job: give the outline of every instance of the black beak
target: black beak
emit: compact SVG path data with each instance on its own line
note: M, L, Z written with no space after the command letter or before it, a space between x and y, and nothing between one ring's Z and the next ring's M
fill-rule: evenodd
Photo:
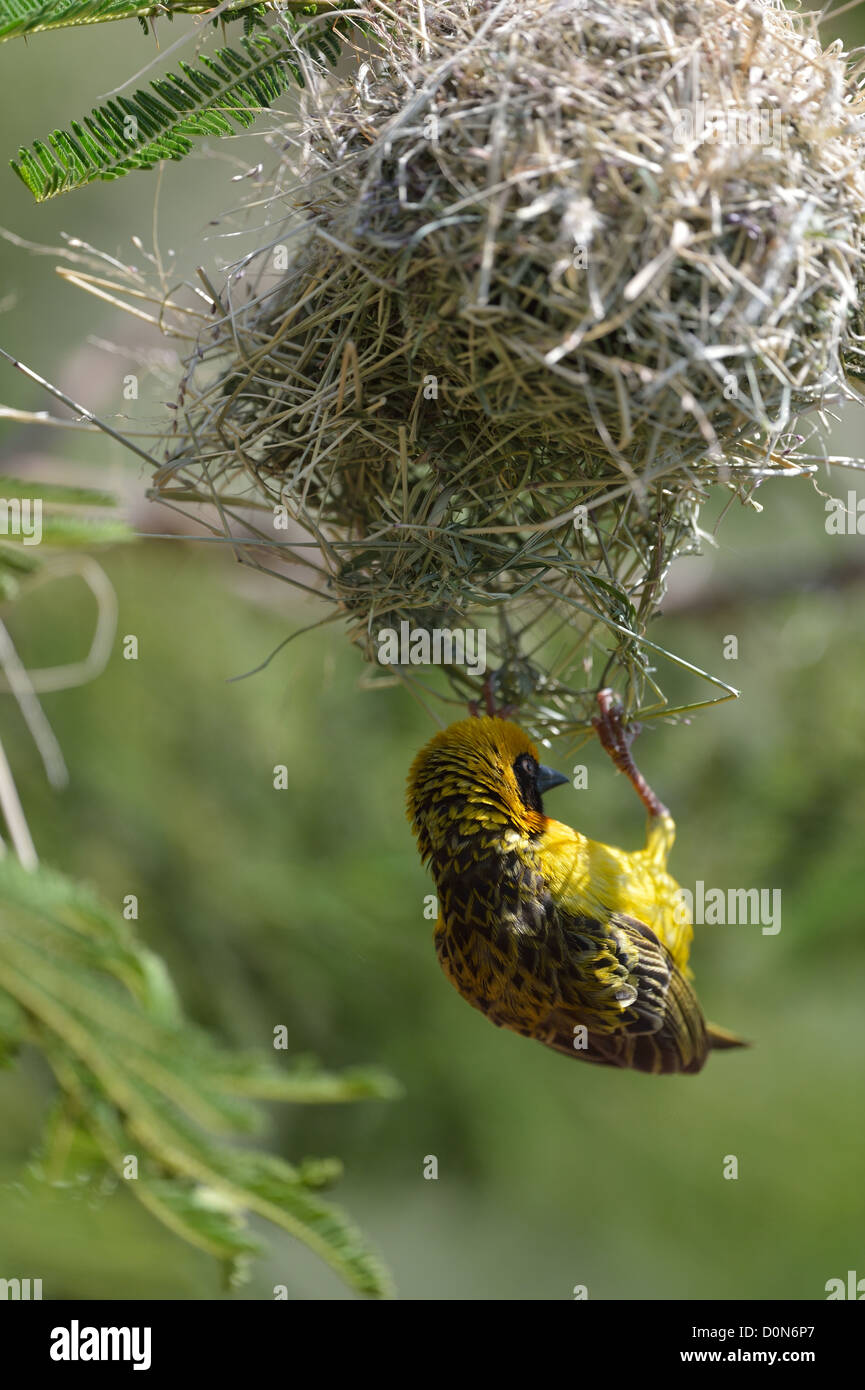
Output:
M537 782L538 791L543 794L555 787L569 782L569 778L563 774L544 765L538 765Z

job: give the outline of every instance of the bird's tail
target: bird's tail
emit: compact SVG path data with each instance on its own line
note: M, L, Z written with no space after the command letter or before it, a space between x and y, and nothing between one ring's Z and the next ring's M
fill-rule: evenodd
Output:
M750 1043L727 1030L711 1023L707 1023L706 1028L709 1047L714 1050L723 1050L741 1047L750 1047Z

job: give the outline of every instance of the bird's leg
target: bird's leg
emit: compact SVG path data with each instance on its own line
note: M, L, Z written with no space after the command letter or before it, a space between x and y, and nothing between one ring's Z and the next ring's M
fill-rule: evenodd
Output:
M486 676L482 688L485 709L487 716L508 719L515 711L515 707L511 705L504 705L497 711L495 700L495 688L499 671L490 671ZM471 716L479 717L479 701L473 700L468 702L468 706Z
M633 726L629 729L624 726L621 706L610 689L603 689L596 695L600 713L592 721L601 743L615 764L628 778L652 818L669 818L669 811L652 790L638 769L631 754L630 745L639 730L639 726Z
M492 717L496 714L493 687L495 672L489 672L483 683L482 690L485 709L488 716ZM468 705L470 714L474 717L480 717L480 702L476 700L469 700Z

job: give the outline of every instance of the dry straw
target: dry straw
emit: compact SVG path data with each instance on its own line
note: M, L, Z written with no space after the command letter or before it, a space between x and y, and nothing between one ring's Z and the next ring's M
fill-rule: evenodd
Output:
M243 559L320 593L373 663L383 628L486 629L497 700L514 704L536 732L586 728L599 679L612 674L634 713L663 709L659 678L667 654L645 637L673 559L698 547L698 510L715 485L749 502L763 478L808 474L819 467L802 414L842 400L863 356L856 315L864 281L865 131L861 60L819 42L815 23L775 3L719 0L367 0L343 25L347 57L336 79L310 67L300 119L285 126L260 250L232 269L215 298L219 312L192 352L157 494L174 503L212 503ZM481 681L449 668L450 698L477 695ZM397 673L423 690L437 679L413 666Z

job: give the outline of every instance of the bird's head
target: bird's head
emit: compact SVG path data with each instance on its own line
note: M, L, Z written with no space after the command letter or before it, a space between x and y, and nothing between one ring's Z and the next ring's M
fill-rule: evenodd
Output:
M537 749L525 732L512 722L499 718L469 717L436 734L418 754L408 776L407 810L424 861L453 836L464 837L481 834L493 841L509 829L530 838L540 835L546 823L541 794L569 779L539 763Z

